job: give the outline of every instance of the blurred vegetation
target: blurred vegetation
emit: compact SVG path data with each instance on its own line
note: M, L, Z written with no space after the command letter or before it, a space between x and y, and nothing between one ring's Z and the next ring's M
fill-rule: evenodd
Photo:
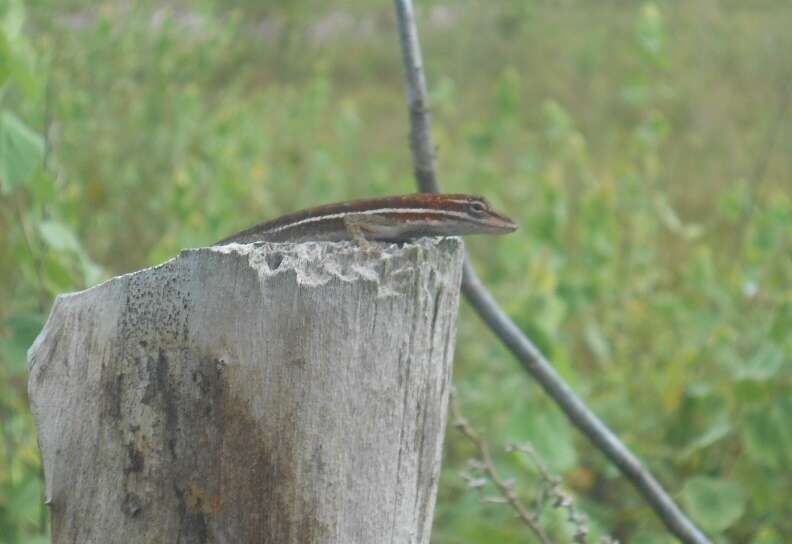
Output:
M638 454L716 542L782 543L791 539L792 453L792 117L790 113L792 12L782 1L637 2L422 0L418 14L432 98L441 179L446 190L485 194L522 224L517 234L493 241L469 240L480 270L514 319L541 346L567 380ZM54 295L168 259L184 247L205 245L238 228L301 207L353 197L413 191L399 50L390 3L236 0L229 2L0 0L0 541L11 543L47 542L47 517L35 433L26 398L25 352L44 323ZM562 477L598 533L645 544L672 540L629 484L579 435L466 308L462 308L454 379L466 417L490 441L501 473L515 476L519 490L529 499L540 483L533 464L503 448L507 443L530 441L543 462ZM503 505L481 503L459 475L475 451L450 428L433 540L437 544L527 541L526 530ZM543 521L562 542L570 528L551 510Z

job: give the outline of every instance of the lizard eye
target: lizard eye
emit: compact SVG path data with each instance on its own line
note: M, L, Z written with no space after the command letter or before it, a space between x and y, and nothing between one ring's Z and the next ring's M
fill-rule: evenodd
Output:
M469 208L472 213L477 214L483 214L486 210L487 209L485 204L481 202L477 201L475 201L470 203Z

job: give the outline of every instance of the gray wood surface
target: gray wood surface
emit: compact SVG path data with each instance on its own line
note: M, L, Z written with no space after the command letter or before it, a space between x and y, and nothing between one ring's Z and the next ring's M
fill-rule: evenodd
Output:
M429 543L450 383L463 251L460 239L424 239L375 254L348 243L267 244L188 250L163 265L118 277L91 289L57 297L47 324L29 352L29 393L39 435L55 544L78 543Z

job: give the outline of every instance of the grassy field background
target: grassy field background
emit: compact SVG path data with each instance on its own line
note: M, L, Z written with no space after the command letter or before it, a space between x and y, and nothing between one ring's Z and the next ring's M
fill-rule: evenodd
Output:
M715 542L774 544L791 540L792 454L792 96L792 10L782 1L625 2L510 0L422 0L418 10L438 146L440 180L448 191L484 194L522 225L514 236L467 243L480 271L514 320L537 342L572 386L645 462ZM48 542L40 462L26 396L25 352L46 319L53 297L173 257L181 248L204 245L246 225L303 207L347 198L413 192L400 54L390 1L174 1L0 0L0 528L0 542ZM530 459L504 450L508 443L530 443L590 519L592 542L605 533L627 542L654 544L672 540L630 485L567 422L466 307L462 307L454 378L464 416L489 440L499 466L529 502L547 489ZM433 543L530 542L529 533L504 505L481 502L461 477L474 450L459 433L449 428ZM546 505L540 520L557 542L571 542L573 528L562 511Z

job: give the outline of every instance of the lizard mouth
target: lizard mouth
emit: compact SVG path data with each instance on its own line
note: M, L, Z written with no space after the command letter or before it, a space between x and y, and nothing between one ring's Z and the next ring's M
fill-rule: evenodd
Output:
M490 233L503 234L511 233L518 229L518 225L508 217L490 210L485 221L482 221L482 225L486 228L486 232Z

